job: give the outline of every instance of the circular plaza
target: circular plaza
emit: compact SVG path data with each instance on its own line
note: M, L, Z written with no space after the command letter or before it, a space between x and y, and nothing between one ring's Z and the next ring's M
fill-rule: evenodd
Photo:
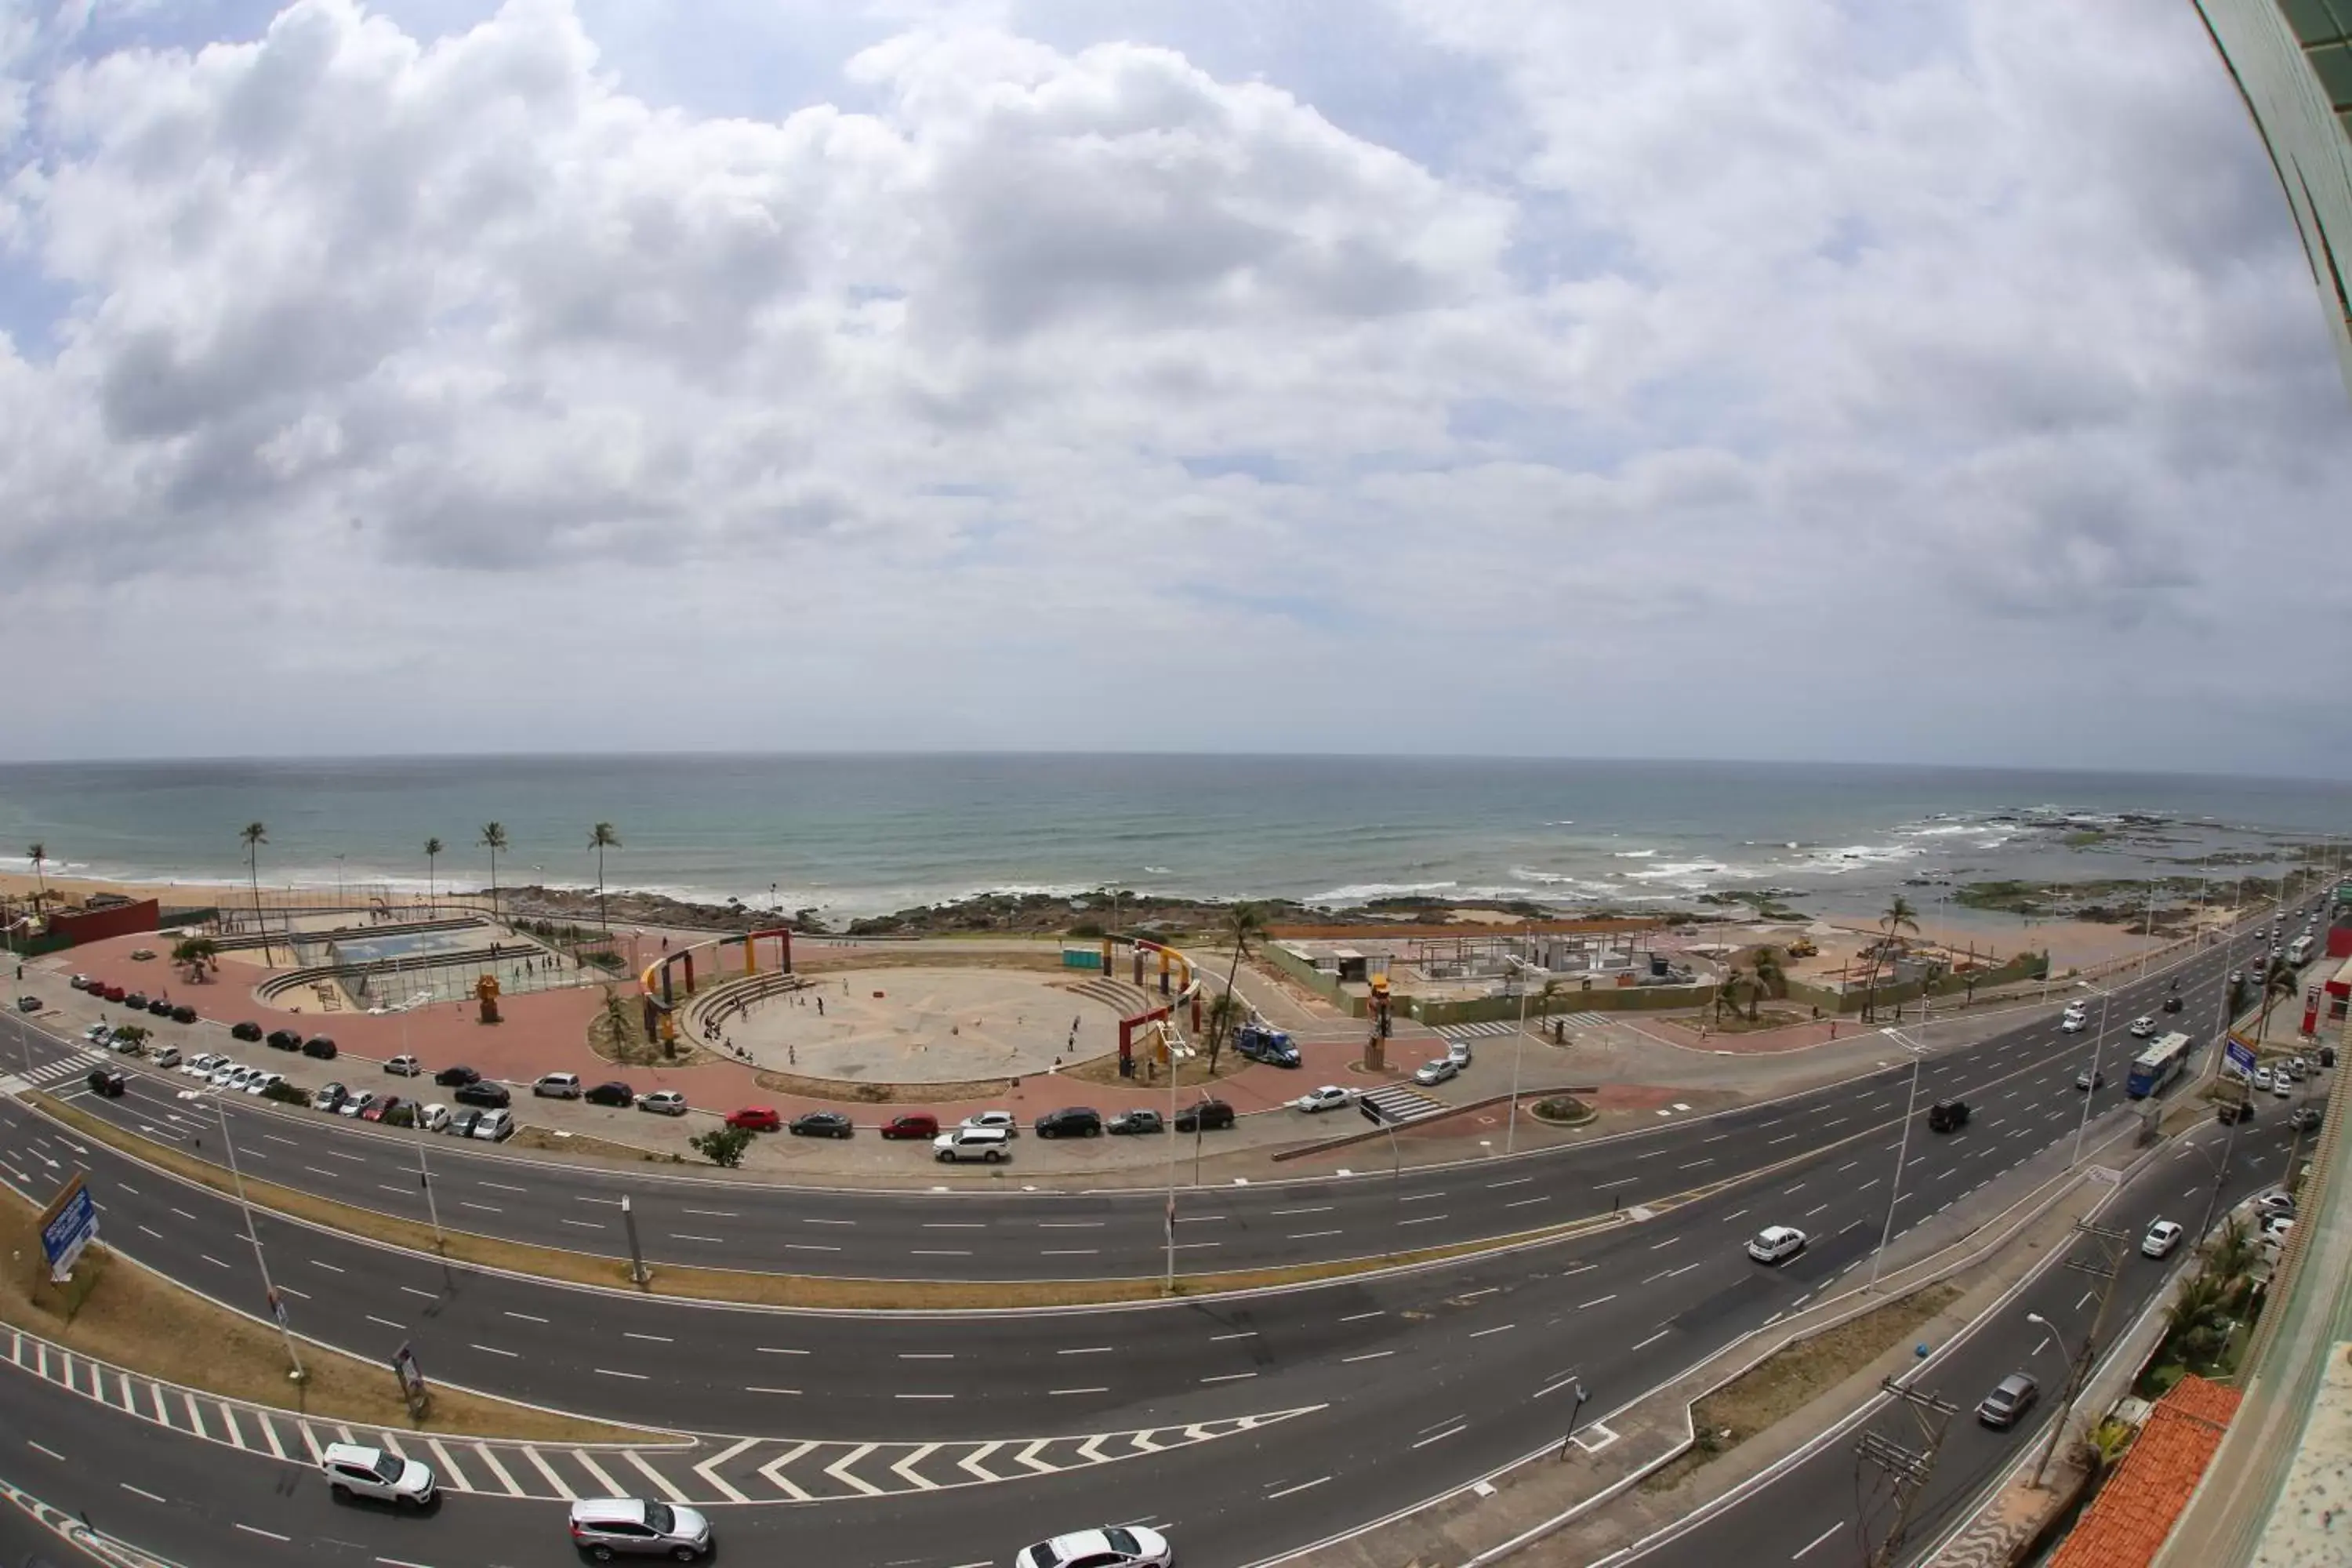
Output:
M802 987L768 995L726 1023L721 1038L764 1069L855 1083L885 1084L945 1083L1040 1074L1117 1049L1120 1011L1110 1003L1077 990L1074 982L1035 970L908 965L813 973Z

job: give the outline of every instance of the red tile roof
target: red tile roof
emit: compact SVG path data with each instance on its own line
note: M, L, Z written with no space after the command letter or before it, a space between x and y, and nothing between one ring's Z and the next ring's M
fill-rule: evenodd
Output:
M2241 1402L2240 1391L2189 1374L2158 1402L2123 1460L2051 1560L2049 1568L2144 1568L2154 1560L2202 1476Z

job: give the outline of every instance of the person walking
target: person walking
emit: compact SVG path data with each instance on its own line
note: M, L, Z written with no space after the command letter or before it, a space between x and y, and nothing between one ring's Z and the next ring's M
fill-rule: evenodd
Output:
M817 1010L821 1018L824 1016L824 1005L823 996L819 995L816 1000Z

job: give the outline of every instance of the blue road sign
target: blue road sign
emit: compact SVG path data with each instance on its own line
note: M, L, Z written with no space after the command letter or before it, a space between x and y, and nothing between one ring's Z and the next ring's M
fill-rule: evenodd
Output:
M78 1173L43 1215L42 1245L54 1280L61 1282L68 1277L80 1254L97 1233L97 1211L84 1181Z
M2229 1063L2243 1075L2250 1079L2257 1067L2257 1058L2253 1051L2234 1038L2231 1038L2225 1041L2225 1055Z

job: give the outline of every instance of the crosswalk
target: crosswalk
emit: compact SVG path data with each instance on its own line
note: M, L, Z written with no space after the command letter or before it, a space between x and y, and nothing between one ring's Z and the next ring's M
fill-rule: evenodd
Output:
M598 1497L656 1495L680 1505L820 1503L938 1491L1067 1472L1237 1436L1327 1408L1318 1405L1173 1426L1045 1436L912 1443L678 1435L674 1443L626 1445L514 1441L389 1430L318 1418L221 1397L130 1373L19 1331L7 1331L7 1362L23 1372L132 1417L196 1438L282 1461L314 1464L327 1443L361 1443L430 1464L445 1489L464 1493L556 1501Z
M1438 1026L1436 1032L1448 1039L1467 1039L1486 1037L1507 1037L1517 1032L1518 1025L1516 1019L1486 1021ZM1586 1029L1602 1026L1612 1021L1610 1015L1588 1010L1564 1014L1552 1014L1540 1018L1530 1018L1529 1023L1539 1029L1553 1023L1564 1023L1573 1028Z
M67 1079L82 1077L95 1067L104 1064L107 1059L102 1054L80 1049L65 1058L36 1065L27 1071L20 1068L8 1075L16 1083L47 1088Z
M1413 1089L1402 1085L1392 1085L1366 1091L1360 1099L1376 1106L1390 1124L1403 1124L1423 1120L1443 1113L1450 1108Z

